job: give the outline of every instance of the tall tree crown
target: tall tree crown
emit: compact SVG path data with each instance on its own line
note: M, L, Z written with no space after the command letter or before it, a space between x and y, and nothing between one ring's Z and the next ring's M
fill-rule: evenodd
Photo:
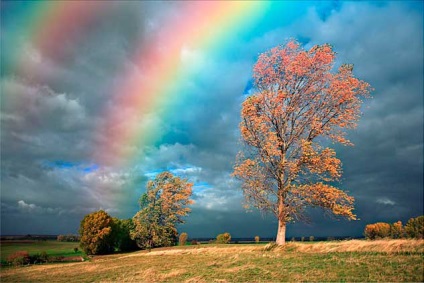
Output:
M253 69L254 84L256 92L245 100L242 106L240 128L242 137L248 149L240 154L233 174L242 180L242 187L248 204L252 205L262 210L274 212L278 218L288 222L294 218L303 219L304 207L308 205L321 207L327 212L353 219L353 199L340 190L328 184L338 180L342 175L341 164L333 149L322 147L318 141L326 138L345 145L352 145L346 137L346 129L355 128L360 115L360 109L363 97L367 97L371 89L368 83L354 77L352 65L345 64L340 66L336 72L332 73L335 57L335 53L329 44L313 46L310 50L305 50L295 41L290 41L286 45L276 47L260 55Z

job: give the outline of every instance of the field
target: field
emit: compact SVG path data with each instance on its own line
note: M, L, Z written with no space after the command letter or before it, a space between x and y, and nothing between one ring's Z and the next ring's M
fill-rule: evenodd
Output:
M350 241L290 243L283 248L278 248L268 251L264 250L264 245L247 244L229 245L219 245L207 244L195 246L178 247L155 249L150 252L146 251L95 257L85 262L50 264L22 267L13 267L2 268L0 278L2 282L138 282L260 282L293 281L360 281L423 282L424 240L380 240L376 241L352 240Z
M18 240L14 241L1 241L1 261L4 262L10 254L19 251L27 251L31 255L45 251L49 256L62 256L66 258L72 258L78 256L84 256L84 253L80 250L78 242L59 242L54 240L44 241L22 240ZM76 246L79 249L77 253L75 253L74 249Z

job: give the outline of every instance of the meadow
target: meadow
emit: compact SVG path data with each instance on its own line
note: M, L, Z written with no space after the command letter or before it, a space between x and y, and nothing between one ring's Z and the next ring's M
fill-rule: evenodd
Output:
M31 256L38 253L45 252L50 256L58 257L71 258L80 257L86 255L80 250L78 242L61 242L54 240L43 241L25 240L10 240L6 241L1 241L1 261L3 265L9 255L19 251L27 251ZM77 252L74 251L74 248L78 248Z
M163 282L265 282L298 281L397 281L420 282L424 280L423 272L424 254L424 240L379 240L373 241L357 240L326 242L290 242L285 247L266 250L265 245L253 244L212 244L154 249L150 252L146 251L92 257L88 261L82 262L47 264L18 267L3 267L0 276L1 282Z

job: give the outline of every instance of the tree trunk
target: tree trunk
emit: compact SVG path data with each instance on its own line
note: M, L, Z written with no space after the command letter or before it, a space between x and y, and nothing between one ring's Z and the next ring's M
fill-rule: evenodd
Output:
M277 245L283 245L285 244L286 228L286 223L280 219L279 219L277 235L276 242Z
M285 244L286 226L286 214L284 210L284 197L283 190L281 185L279 185L278 204L278 229L277 233L276 244L281 246ZM284 180L283 176L281 179Z

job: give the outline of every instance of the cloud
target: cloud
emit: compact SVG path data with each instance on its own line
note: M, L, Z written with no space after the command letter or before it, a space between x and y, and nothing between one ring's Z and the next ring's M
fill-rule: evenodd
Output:
M394 206L396 203L393 201L385 197L381 198L379 198L375 201L380 204Z
M239 125L241 103L251 87L252 66L259 53L284 42L291 37L300 39L308 48L315 44L331 43L337 53L337 65L345 62L355 64L354 74L374 86L373 99L365 102L362 117L356 130L349 133L349 137L356 145L352 148L335 146L338 156L342 159L345 173L340 187L347 190L356 198L356 212L362 220L353 223L328 221L319 216L315 219L317 224L308 225L294 224L289 227L289 235L345 233L359 235L367 222L406 220L422 212L423 162L423 28L422 7L402 2L373 3L353 2L315 4L310 2L274 3L256 27L233 35L220 50L209 50L187 44L180 50L179 59L187 76L159 106L142 112L129 103L125 108L115 102L129 93L122 82L142 82L149 76L136 59L144 47L155 46L150 40L169 18L183 18L180 2L129 2L124 5L110 4L106 17L99 18L87 32L87 36L69 51L70 57L57 61L23 34L15 46L13 26L20 23L19 14L9 18L2 27L1 39L3 43L2 60L10 68L16 46L22 46L20 57L27 69L2 68L1 81L2 100L0 116L1 126L2 233L54 233L75 232L83 215L101 208L121 218L132 217L137 210L137 199L145 190L146 182L160 172L168 170L194 183L193 197L196 201L184 227L191 236L211 236L228 231L234 236L275 235L276 223L272 216L263 218L258 212L245 213L242 206L243 198L239 184L230 177L236 154L240 147ZM113 126L147 134L140 143L125 140L121 137L111 138L106 130L108 118L104 113L115 113L117 118ZM106 160L116 160L116 147L128 158L120 164L94 162L96 154ZM101 150L99 145L110 142L110 151Z

